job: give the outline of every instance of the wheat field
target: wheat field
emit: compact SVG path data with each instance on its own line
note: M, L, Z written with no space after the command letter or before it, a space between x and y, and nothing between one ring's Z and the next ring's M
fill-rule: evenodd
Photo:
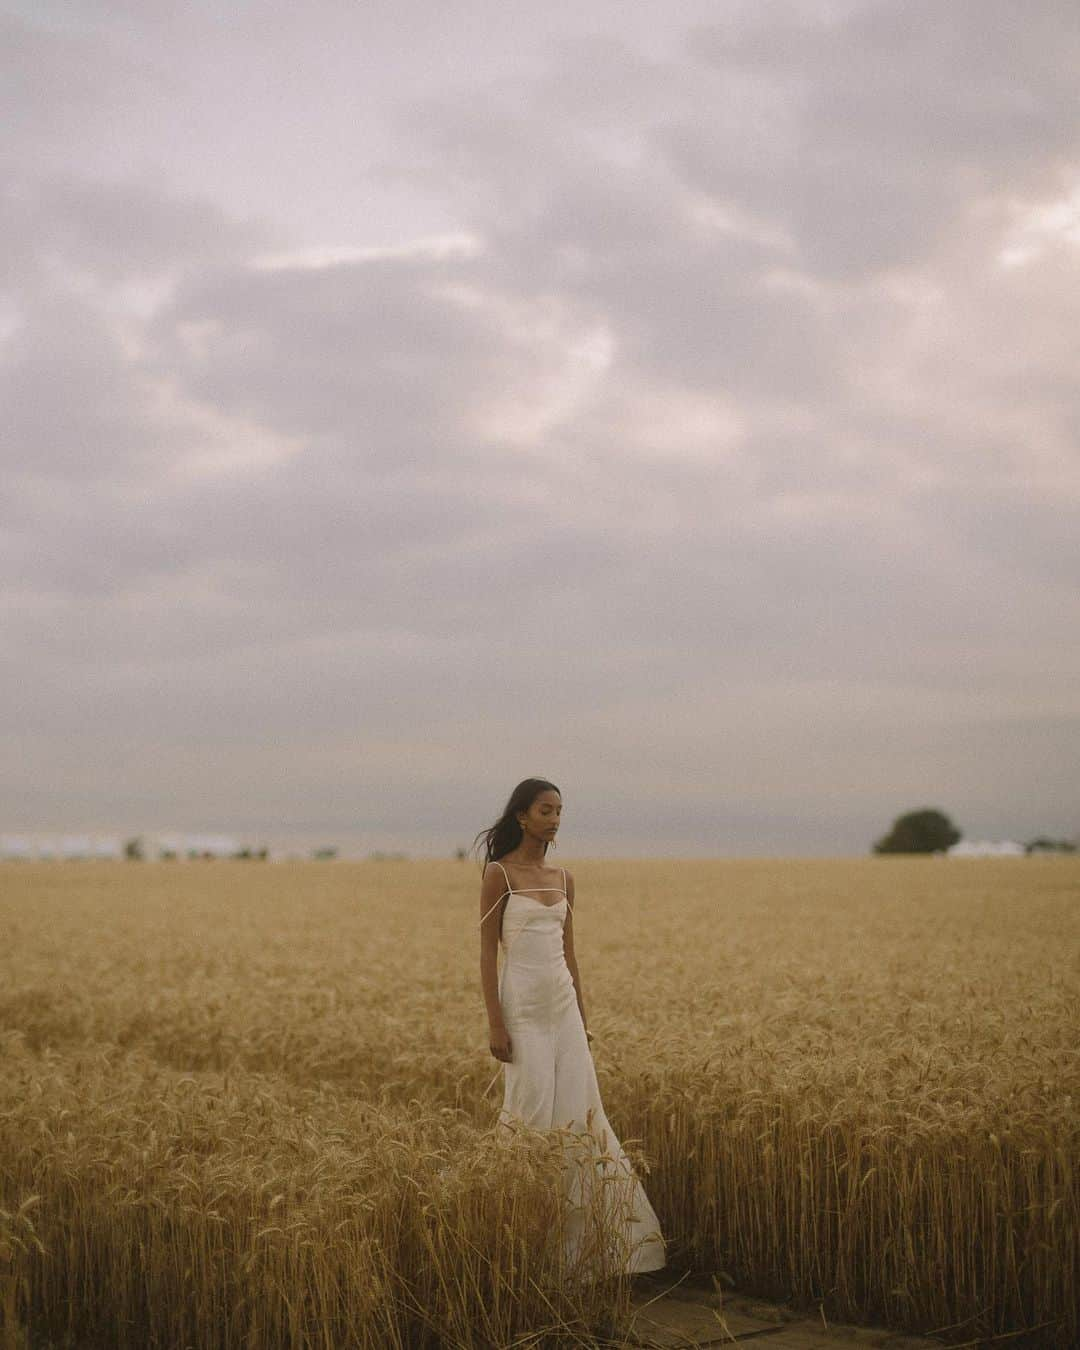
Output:
M625 1279L578 1287L559 1278L557 1139L494 1130L502 1072L488 1052L478 969L478 868L470 862L21 864L0 866L0 1346L363 1347L619 1345L630 1303ZM577 884L576 942L597 1069L608 1117L638 1165L664 1229L672 1270L714 1271L723 1284L818 1310L825 1319L874 1322L962 1344L1021 1328L1038 1329L1024 1343L1064 1348L1079 1343L1080 1225L1077 1167L1080 1138L1080 859L968 859L875 857L859 860L571 861Z

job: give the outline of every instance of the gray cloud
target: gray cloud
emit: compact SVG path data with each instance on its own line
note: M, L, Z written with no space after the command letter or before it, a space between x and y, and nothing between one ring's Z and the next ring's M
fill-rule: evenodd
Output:
M38 72L22 93L30 111L71 87L47 120L13 123L1 216L7 284L0 320L0 393L6 426L0 521L0 675L14 718L0 748L17 771L0 805L11 828L241 828L283 838L334 830L357 846L444 850L486 821L518 776L550 773L576 805L564 847L573 851L861 851L899 810L938 798L970 833L1076 831L1065 753L1078 728L1076 624L1077 397L1072 366L1079 252L1073 33L1060 6L1036 5L1019 35L1009 7L868 5L736 9L719 25L707 6L654 9L627 32L553 11L471 66L456 33L437 77L395 24L351 18L348 41L397 54L400 81L374 70L370 86L294 24L221 34L221 54L249 45L248 85L284 68L291 43L325 76L312 106L290 85L259 114L270 145L249 151L235 190L217 168L234 103L215 74L188 132L162 130L166 108L188 106L211 29L169 6L131 11L127 42L103 13L65 31L7 22ZM327 188L317 160L274 153L306 107L308 137L338 165L343 119L363 109L362 164L322 232L291 200L302 184ZM150 142L119 118L108 89L155 112ZM416 228L373 238L371 222L412 219ZM129 167L102 170L110 137ZM165 94L146 77L168 63Z
M689 50L726 80L732 73L755 76L772 94L765 115L783 131L768 144L755 137L753 158L728 154L728 140L717 127L691 122L668 142L687 172L712 190L751 199L794 233L808 266L817 273L851 276L920 259L965 204L978 193L1007 190L1019 196L1054 190L1056 173L1075 156L1080 113L1069 71L1080 56L1080 33L1066 3L1037 4L1023 15L1002 0L944 7L922 0L909 5L871 4L857 8L840 20L809 20L791 11L760 10L758 23L741 28L704 26L692 35Z

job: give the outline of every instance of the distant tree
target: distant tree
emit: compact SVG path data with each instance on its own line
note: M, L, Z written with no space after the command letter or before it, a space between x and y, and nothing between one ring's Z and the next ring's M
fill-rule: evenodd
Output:
M323 846L312 850L311 857L315 860L332 860L336 858L338 853L338 848L335 846Z
M167 848L161 851L159 856L161 860L170 861L175 861L177 858L177 851Z
M266 861L269 855L269 851L267 846L263 846L255 852L254 856L259 860Z
M889 853L924 854L942 852L961 839L961 833L944 813L934 808L923 808L898 817L894 822L890 832L873 844L873 851L878 854Z
M124 847L124 855L125 859L133 861L140 861L144 860L144 853L141 837L133 837L126 841Z
M1054 839L1041 836L1028 842L1024 846L1027 853L1039 852L1058 852L1073 853L1077 851L1077 845L1074 841Z
M465 861L467 856L467 852L465 848L460 847L455 850L455 858L459 861Z

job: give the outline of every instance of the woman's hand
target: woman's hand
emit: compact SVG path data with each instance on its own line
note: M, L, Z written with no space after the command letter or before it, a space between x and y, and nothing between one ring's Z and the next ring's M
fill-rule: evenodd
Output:
M592 1033L585 1027L585 1032L587 1041L591 1044L594 1038Z
M489 1047L492 1055L497 1059L503 1062L512 1062L512 1042L505 1025L489 1028Z

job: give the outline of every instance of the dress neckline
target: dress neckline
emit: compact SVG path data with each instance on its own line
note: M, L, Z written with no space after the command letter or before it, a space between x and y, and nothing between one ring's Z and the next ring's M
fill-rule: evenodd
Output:
M540 905L545 908L551 909L556 907L568 899L564 891L562 894L562 899L549 903L538 899L534 896L521 892L515 890L511 888L507 893L511 895L517 895ZM536 890L558 890L561 888L549 888L537 887Z

